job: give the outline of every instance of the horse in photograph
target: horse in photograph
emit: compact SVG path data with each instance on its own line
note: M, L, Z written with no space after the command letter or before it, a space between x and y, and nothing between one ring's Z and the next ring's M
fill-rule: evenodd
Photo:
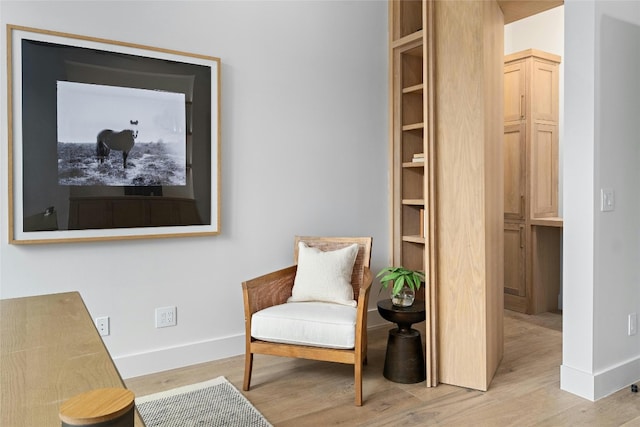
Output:
M96 153L99 161L101 164L109 155L111 150L122 151L123 157L123 168L127 167L126 163L129 152L133 147L139 132L130 129L126 129L119 132L114 131L109 129L105 129L100 132L97 137Z

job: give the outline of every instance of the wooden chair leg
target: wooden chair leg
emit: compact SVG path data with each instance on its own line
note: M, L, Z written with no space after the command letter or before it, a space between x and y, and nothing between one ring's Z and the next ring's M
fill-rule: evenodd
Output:
M249 352L248 351L245 355L245 370L244 375L243 390L245 391L249 391L252 371L253 359L253 353Z
M368 349L366 343L363 350L363 355L362 360L363 358L363 364L366 365L368 364Z
M362 406L363 402L362 391L362 364L360 360L355 363L355 376L354 380L355 396L355 406Z

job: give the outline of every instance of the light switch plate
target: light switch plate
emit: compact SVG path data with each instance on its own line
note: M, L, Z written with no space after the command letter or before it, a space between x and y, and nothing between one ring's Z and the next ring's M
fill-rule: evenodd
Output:
M615 207L615 193L613 189L607 188L602 188L601 191L601 211L604 212L610 211L614 211Z

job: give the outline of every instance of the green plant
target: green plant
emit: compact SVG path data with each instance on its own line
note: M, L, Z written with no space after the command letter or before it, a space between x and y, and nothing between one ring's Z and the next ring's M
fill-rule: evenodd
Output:
M419 289L422 281L424 281L424 273L420 271L412 270L401 267L386 267L379 272L376 276L380 281L383 288L387 289L392 281L393 282L393 286L391 290L391 296L393 297L399 293L405 284L415 292L415 291Z

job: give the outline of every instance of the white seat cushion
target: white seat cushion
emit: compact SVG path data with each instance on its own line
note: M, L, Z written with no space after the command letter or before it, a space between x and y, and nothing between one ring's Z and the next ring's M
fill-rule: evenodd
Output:
M355 347L355 329L357 308L339 304L320 302L294 302L270 307L257 312L252 315L251 326L251 336L257 339L272 342L344 349L351 349Z

